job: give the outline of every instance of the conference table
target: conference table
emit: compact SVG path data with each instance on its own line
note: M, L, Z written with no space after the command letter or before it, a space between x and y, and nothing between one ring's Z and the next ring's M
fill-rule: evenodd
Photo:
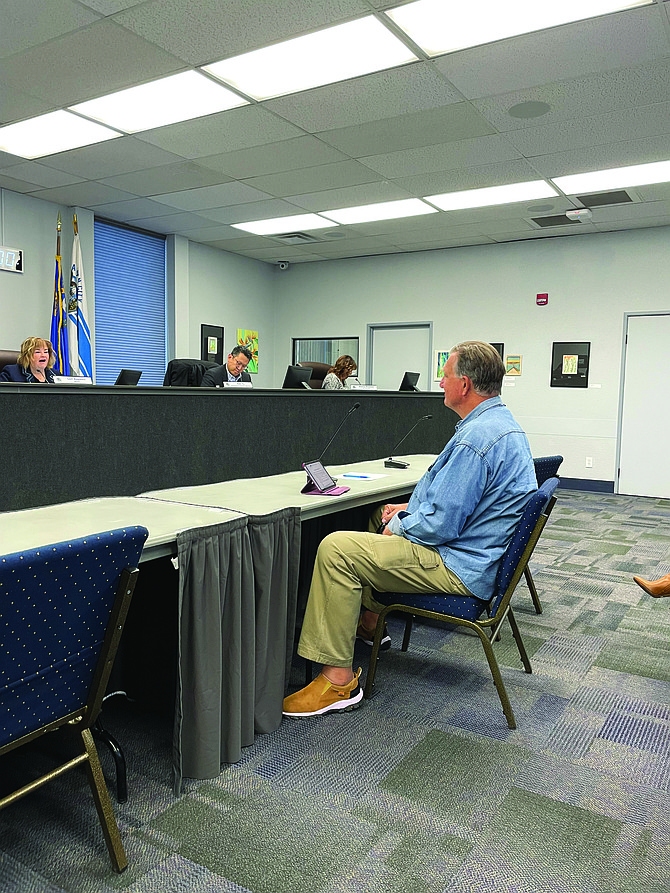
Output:
M303 471L146 492L135 497L103 497L10 512L0 513L1 552L8 553L138 523L150 530L141 560L148 585L153 573L152 559L171 558L178 568L176 624L176 691L173 734L174 789L180 793L182 777L207 778L218 776L222 763L239 761L243 747L253 743L255 733L273 732L282 721L282 701L291 665L296 624L302 524L354 508L391 501L409 493L435 458L434 453L397 457L409 463L407 469L385 468L383 459L327 467L349 491L336 497L301 493L307 477ZM170 602L161 586L147 586L158 590L151 611L162 611ZM148 641L154 631L150 620L136 641Z

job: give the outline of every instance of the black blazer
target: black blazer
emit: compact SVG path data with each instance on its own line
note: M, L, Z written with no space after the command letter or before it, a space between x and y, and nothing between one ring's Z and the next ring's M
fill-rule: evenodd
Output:
M227 365L223 364L212 368L206 371L201 382L200 387L214 387L228 382ZM240 381L243 382L251 382L251 376L247 371L242 371Z
M0 381L9 381L23 383L35 383L36 379L30 374L29 370L25 370L18 364L6 365L0 372ZM54 383L53 378L54 372L50 369L46 369L45 372L46 383Z

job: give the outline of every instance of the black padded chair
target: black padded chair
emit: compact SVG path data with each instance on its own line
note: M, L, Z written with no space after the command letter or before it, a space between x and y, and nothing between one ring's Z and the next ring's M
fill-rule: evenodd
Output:
M173 359L168 362L163 384L164 386L187 387L200 387L203 376L208 369L215 367L219 364L213 361L193 359Z
M330 365L323 363L309 361L311 362L303 362L296 364L299 366L312 369L312 373L308 384L311 389L322 389L323 381L331 367Z
M3 624L3 660L0 666L0 757L50 732L58 733L74 756L0 798L0 810L79 765L84 764L114 871L121 872L128 866L91 730L99 713L139 571L136 566L149 531L139 526L93 534L79 539L0 556L0 612Z
M0 371L2 371L6 365L13 365L17 363L20 352L19 350L8 350L0 349Z
M512 596L543 529L555 500L554 494L559 480L551 477L531 497L502 558L495 585L494 595L489 602L473 597L451 594L421 594L375 593L376 600L386 605L378 619L364 692L366 699L372 696L382 634L386 617L389 612L396 611L407 614L402 650L407 651L410 639L413 617L418 616L463 627L475 633L481 641L509 728L516 729L516 722L492 646L501 625L505 619L509 620L525 671L530 674L532 670L511 605Z
M558 454L553 456L539 457L533 459L538 487L542 485L548 479L554 477L558 477L558 470L564 458ZM524 569L524 576L537 614L542 614L543 610L529 566Z

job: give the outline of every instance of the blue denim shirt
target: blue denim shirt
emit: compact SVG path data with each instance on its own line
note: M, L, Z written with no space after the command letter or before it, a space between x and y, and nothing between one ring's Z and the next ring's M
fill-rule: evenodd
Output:
M418 543L436 548L446 566L455 573L473 595L486 601L492 596L499 563L530 496L537 488L534 466L527 437L499 396L484 401L456 425L455 433L435 462L417 484L404 516L400 513L392 518L389 526L392 532Z

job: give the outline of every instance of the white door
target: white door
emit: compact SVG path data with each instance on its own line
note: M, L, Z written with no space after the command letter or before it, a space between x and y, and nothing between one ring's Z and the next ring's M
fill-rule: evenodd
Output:
M368 370L373 370L366 377L367 383L376 385L379 390L398 390L405 371L419 372L420 376L417 385L420 391L431 391L430 368L431 332L429 323L417 325L377 326L371 325L371 347L372 355L368 357Z
M624 378L621 420L618 492L623 494L670 498L670 393L668 383L668 352L670 345L670 314L628 315L624 367Z

